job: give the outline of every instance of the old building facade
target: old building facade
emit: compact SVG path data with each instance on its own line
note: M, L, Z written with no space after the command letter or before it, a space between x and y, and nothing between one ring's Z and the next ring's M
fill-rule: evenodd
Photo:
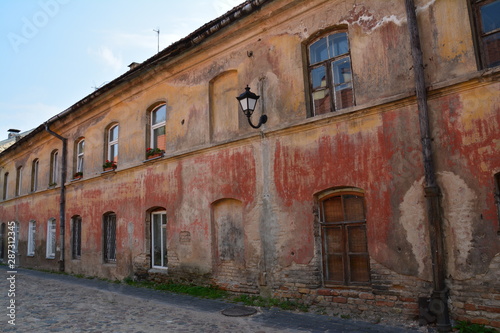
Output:
M429 301L432 314L500 327L500 286L499 197L500 167L499 1L417 0L413 9L410 1L298 0L249 0L135 67L40 126L0 154L0 217L3 261L9 254L9 231L15 232L18 265L116 279L131 277L155 279L177 279L214 284L232 291L295 299L336 308L338 313L394 315L412 319L419 315L419 302ZM252 122L264 113L269 119L259 130L250 127L235 98L248 85L259 97ZM411 25L417 27L419 45L412 43ZM425 87L418 92L420 70ZM151 157L154 148L163 152ZM415 55L421 50L421 64Z

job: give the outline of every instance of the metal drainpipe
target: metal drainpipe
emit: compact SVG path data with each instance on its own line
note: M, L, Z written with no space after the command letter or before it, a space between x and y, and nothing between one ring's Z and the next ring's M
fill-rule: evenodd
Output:
M448 300L448 291L445 282L445 268L444 234L443 234L440 198L440 191L436 181L436 175L432 156L431 133L429 123L427 96L424 74L423 57L420 42L415 6L413 0L405 0L406 9L413 61L414 75L418 108L420 131L422 143L422 150L424 162L425 182L425 194L427 205L427 210L429 223L430 243L433 273L433 290L429 307L430 312L436 316L437 327L440 332L447 332L451 331L451 326L449 317Z
M65 211L65 206L66 202L65 193L66 192L65 185L67 173L67 139L49 129L48 123L46 121L45 126L45 130L52 135L61 140L63 145L62 154L62 166L61 177L60 200L60 250L59 271L64 272L65 268Z

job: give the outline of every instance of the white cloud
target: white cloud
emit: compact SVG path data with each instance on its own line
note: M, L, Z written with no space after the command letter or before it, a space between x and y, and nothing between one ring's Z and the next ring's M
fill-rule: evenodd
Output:
M105 46L101 46L96 50L89 48L88 53L91 55L95 56L102 62L107 66L111 67L115 72L119 72L119 71L123 70L124 66L121 57L115 55L111 49Z

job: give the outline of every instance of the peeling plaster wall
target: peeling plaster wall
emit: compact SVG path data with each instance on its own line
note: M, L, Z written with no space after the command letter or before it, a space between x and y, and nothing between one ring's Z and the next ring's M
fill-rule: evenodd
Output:
M75 140L84 137L86 144L84 179L67 183L66 268L68 272L119 279L136 274L154 279L177 279L216 284L228 289L271 296L300 299L357 314L381 312L412 317L418 313L417 298L430 295L432 278L421 147L404 1L308 1L274 0L241 21L236 21L199 44L164 61L152 62L139 74L87 102L51 125L51 129L68 138L68 173L70 177L75 167ZM456 315L478 316L465 311L465 305L475 301L493 309L480 310L494 315L497 305L499 265L498 216L493 194L493 176L500 171L500 123L498 71L477 73L466 1L416 1L423 47L435 163L441 193L446 250L447 282L452 289L452 305ZM49 189L47 177L40 177L40 190L30 194L29 173L25 174L21 197L14 197L16 166L30 167L33 158L40 158L40 175L49 175L51 151L61 148L60 141L43 132L0 155L0 185L6 172L10 172L8 199L0 202L0 222L20 221L20 265L57 269L57 260L45 260L46 223L50 217L59 220L59 185ZM368 286L323 288L318 194L326 190L353 186L364 192L372 283ZM307 45L324 32L339 27L349 32L356 107L308 119ZM150 211L159 207L166 210L168 271L150 271ZM149 110L160 103L167 104L166 151L164 158L145 162L148 143ZM261 130L253 130L238 111L235 96L248 84L260 97L255 114L266 113L270 119ZM102 216L109 211L117 214L117 264L103 264ZM115 122L120 125L119 163L116 172L102 173L106 127ZM82 258L71 261L71 216L82 216ZM27 225L30 219L37 220L36 257L26 258ZM485 302L484 291L494 296Z

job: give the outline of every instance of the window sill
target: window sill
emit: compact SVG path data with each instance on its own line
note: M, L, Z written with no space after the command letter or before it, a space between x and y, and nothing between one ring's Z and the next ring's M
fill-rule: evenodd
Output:
M101 175L106 174L112 174L116 173L116 169L112 169L108 170L105 170L101 172Z
M148 273L155 273L164 274L168 274L168 267L154 267L150 269L149 268Z

